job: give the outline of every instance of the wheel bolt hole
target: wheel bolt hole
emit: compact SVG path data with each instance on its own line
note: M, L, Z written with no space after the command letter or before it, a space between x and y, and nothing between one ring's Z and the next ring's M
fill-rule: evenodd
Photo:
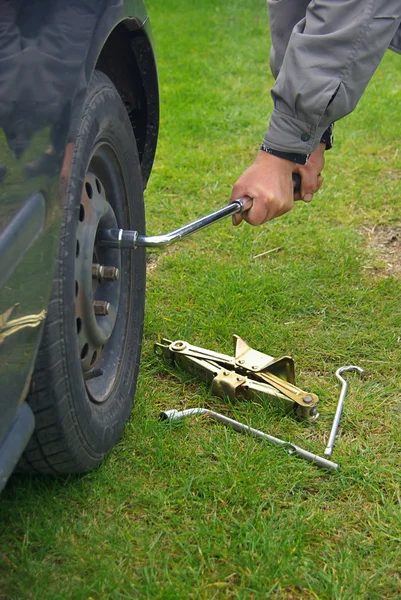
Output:
M90 362L91 366L95 363L95 362L97 358L97 352L95 351L92 356L91 363Z
M96 183L96 187L99 194L101 193L101 186L99 181L96 177L95 181Z
M79 334L81 332L82 326L82 320L79 318L76 319L77 330L77 334Z
M90 200L93 196L93 189L90 183L88 182L86 182L85 185L86 192Z
M80 204L79 217L80 222L83 222L85 218L85 209L82 203Z
M80 245L78 240L76 240L76 257L80 256L79 255L80 249Z
M87 357L89 347L87 343L86 342L82 349L81 354L81 360L85 359L86 355Z

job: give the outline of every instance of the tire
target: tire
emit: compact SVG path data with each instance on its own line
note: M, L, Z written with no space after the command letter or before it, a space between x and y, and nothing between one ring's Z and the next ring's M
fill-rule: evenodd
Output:
M142 181L137 148L128 114L116 89L106 75L95 70L87 92L74 153L62 228L56 272L43 335L27 400L35 415L36 429L18 465L18 472L54 474L81 473L95 468L120 438L132 407L138 373L142 339L145 295L146 262L144 249L127 252L95 246L97 227L117 227L145 231L145 224ZM98 268L99 264L110 267L107 273Z

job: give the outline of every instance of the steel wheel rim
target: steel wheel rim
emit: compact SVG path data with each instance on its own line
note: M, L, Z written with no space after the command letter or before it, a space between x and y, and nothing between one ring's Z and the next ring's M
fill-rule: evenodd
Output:
M127 266L128 257L121 256L121 252L117 249L103 248L96 245L96 233L99 227L122 227L123 208L127 206L125 183L115 150L106 142L97 145L92 154L84 181L77 224L75 267L76 317L76 328L78 347L78 353L88 398L95 403L104 403L114 388L124 350L124 339L127 307L122 303L122 290L130 288ZM127 277L121 276L125 270Z

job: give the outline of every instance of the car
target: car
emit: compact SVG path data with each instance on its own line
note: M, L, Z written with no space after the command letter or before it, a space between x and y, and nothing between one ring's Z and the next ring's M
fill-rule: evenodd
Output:
M14 470L22 473L59 475L86 472L96 467L120 438L132 407L137 380L142 339L146 267L144 247L130 253L98 245L96 235L99 228L127 228L145 232L144 190L153 164L159 128L159 96L154 44L147 12L142 0L44 0L40 3L22 0L3 4L1 16L0 82L0 359L0 490Z

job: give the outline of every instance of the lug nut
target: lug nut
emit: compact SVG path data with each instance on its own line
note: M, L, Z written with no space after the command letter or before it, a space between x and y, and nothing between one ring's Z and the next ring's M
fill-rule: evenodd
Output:
M97 279L101 282L106 281L114 281L119 279L120 274L118 268L110 266L104 266L93 262L92 267L92 278Z
M105 267L101 267L102 271L100 275L101 280L106 281L114 281L119 279L119 269L115 267L107 266L103 266Z
M102 376L104 372L103 369L99 368L95 368L91 370L84 373L84 377L85 381L88 381L95 378Z
M100 277L100 273L101 267L99 264L95 263L93 263L92 266L92 278L97 279L101 278Z
M110 304L109 302L103 301L94 301L93 306L95 314L95 315L100 316L106 316L109 314Z

